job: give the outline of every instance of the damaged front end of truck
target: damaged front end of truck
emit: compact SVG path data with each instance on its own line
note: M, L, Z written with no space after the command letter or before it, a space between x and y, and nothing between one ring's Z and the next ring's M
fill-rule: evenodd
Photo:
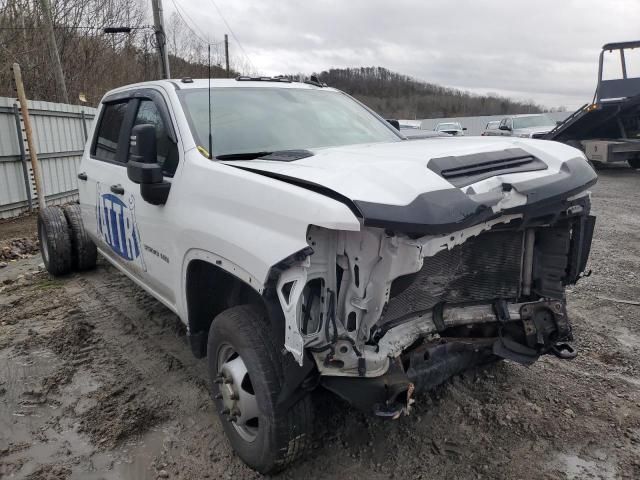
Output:
M569 343L573 338L565 301L565 288L584 275L596 218L590 215L590 194L586 189L595 182L595 174L582 157L570 158L553 175L512 177L506 175L547 167L533 156L516 148L503 151L430 160L428 168L449 181L453 188L421 194L412 204L402 207L354 201L351 206L361 218L362 228L358 232L333 230L310 225L307 234L308 247L280 264L273 276L275 292L284 315L284 345L301 368L300 381L307 375L355 406L378 415L395 418L409 410L414 392L428 390L468 368L504 358L529 366L545 353L571 359L576 353ZM500 180L490 189L477 193L469 186L497 174ZM520 178L508 183L504 178Z

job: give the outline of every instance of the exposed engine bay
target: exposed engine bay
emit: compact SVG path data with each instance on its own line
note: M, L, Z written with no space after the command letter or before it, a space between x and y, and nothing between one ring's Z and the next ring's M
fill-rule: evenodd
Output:
M292 264L278 276L277 292L285 317L285 347L301 366L305 362L314 362L323 385L357 406L384 416L396 416L409 408L412 392L427 389L472 366L504 358L528 365L536 361L541 354L553 353L562 358L572 358L576 353L567 342L572 340L571 327L566 313L564 291L566 285L575 283L585 271L595 220L589 213L589 193L584 193L566 202L555 215L525 216L521 214L504 215L449 234L420 236L365 226L360 232L337 231L311 226L306 237L309 247L304 259Z

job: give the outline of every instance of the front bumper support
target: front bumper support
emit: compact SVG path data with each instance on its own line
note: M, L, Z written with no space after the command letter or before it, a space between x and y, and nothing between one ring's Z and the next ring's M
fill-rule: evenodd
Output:
M496 302L504 308L496 308L495 324L497 335L477 338L454 336L447 336L447 331L442 331L440 339L420 344L392 360L386 374L376 377L321 376L321 384L361 410L372 412L380 416L395 418L410 411L413 393L429 390L443 383L448 379L472 367L483 365L503 358L528 365L536 361L540 355L551 353L566 359L575 357L575 351L564 342L572 339L571 328L567 318L565 304L561 299L520 304L518 317L509 315L506 305Z

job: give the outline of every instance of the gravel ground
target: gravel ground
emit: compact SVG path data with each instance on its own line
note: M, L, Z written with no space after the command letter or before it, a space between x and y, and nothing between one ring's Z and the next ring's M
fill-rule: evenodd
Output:
M640 172L618 167L601 171L593 200L598 219L590 265L594 273L571 290L568 296L579 355L573 362L547 357L529 368L506 362L459 376L429 394L420 395L413 416L386 422L360 413L326 393L318 395L315 446L308 459L282 474L281 478L385 478L528 479L640 479L640 332L640 251ZM184 329L173 314L105 263L92 272L52 280L45 272L25 273L21 265L38 265L37 257L9 261L0 280L0 478L56 479L223 478L247 479L259 477L233 455L209 401L205 362L193 359L185 340ZM0 223L0 249L14 238L32 239L33 217L11 235Z

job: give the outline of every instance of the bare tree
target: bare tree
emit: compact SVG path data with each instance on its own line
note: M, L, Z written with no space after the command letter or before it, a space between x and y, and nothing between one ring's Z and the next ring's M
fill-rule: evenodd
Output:
M120 85L157 78L157 71L152 28L144 28L151 23L148 5L141 0L51 0L55 41L58 47L70 101L75 104L82 93L90 104L95 104L105 91ZM51 57L47 51L43 29L43 15L38 0L0 0L0 95L13 96L10 66L14 61L21 64L29 98L59 101L52 77ZM209 39L199 35L177 15L173 14L167 21L168 42L173 77L205 77L207 73L208 49ZM221 46L222 37L212 43L213 77L227 76L222 67L224 58ZM126 26L132 28L131 33L104 35L103 27ZM244 67L241 61L233 64Z

